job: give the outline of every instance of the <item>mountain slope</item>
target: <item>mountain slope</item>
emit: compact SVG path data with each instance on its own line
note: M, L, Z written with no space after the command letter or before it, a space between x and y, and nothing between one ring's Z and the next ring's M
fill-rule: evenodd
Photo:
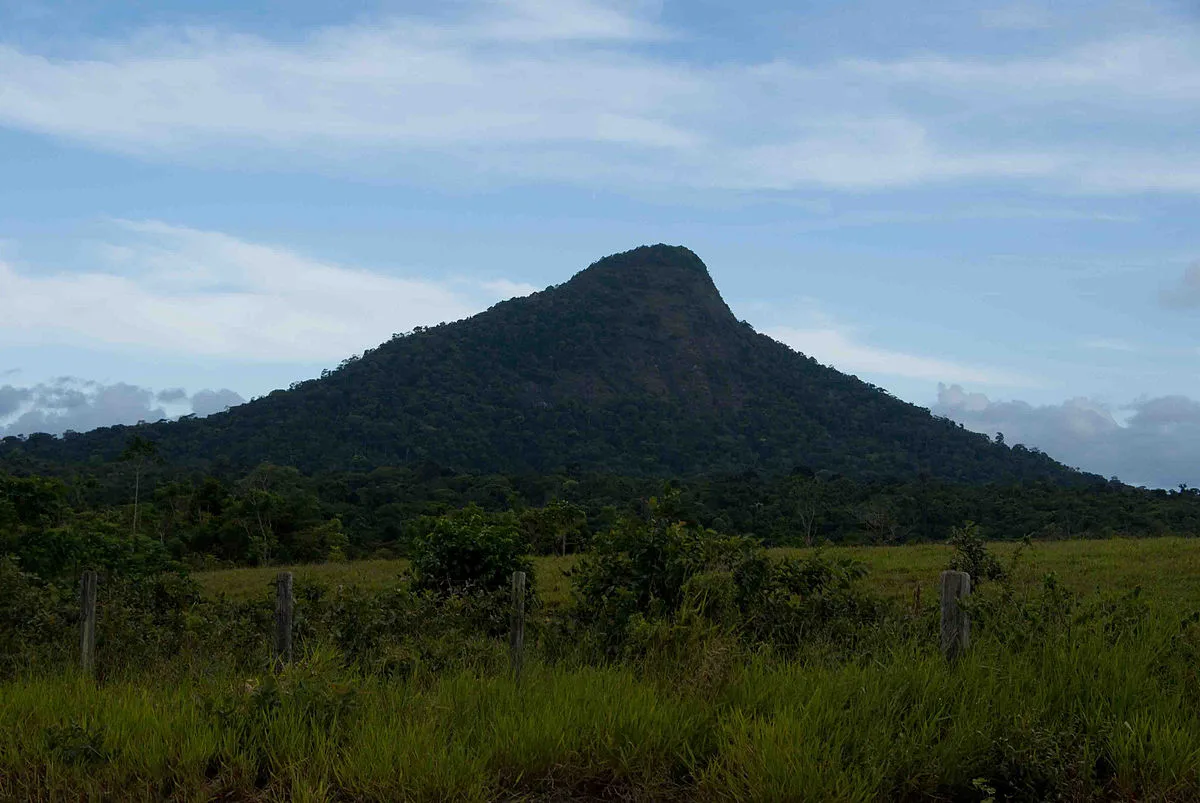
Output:
M688 475L746 470L826 469L863 478L928 475L967 481L1004 481L1038 477L1068 482L1083 477L1038 453L1003 447L793 351L735 320L699 258L686 248L657 245L604 258L558 287L499 304L472 318L400 336L324 375L210 418L139 426L137 432L158 442L164 458L175 464L244 467L268 460L311 470L431 461L461 470L510 473L585 470L640 475ZM42 437L5 442L0 458L22 456L58 461L112 459L130 436L130 428L115 427L58 440Z

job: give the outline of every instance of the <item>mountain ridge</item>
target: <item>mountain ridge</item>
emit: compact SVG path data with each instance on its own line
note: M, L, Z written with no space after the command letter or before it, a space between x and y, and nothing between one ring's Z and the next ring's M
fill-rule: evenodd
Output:
M44 436L0 445L0 461L24 458L63 462L114 459L133 430L158 442L164 457L182 466L246 468L263 461L294 465L308 471L432 461L461 471L506 473L598 471L632 475L688 476L743 471L826 470L866 479L926 475L973 482L1037 479L1070 482L1091 480L1036 451L1001 446L788 348L739 321L725 303L702 260L688 248L658 244L604 257L557 286L499 303L465 320L415 330L343 362L338 369L208 418L104 429L59 440Z

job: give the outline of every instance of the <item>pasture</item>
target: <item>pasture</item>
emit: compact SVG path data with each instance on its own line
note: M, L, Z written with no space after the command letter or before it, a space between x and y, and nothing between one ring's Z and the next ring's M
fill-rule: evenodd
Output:
M1023 549L1015 580L1026 585L1040 583L1045 574L1054 573L1066 587L1080 594L1101 590L1119 593L1141 587L1149 599L1200 603L1200 539L1180 537L1136 539L1118 538L1099 540L1038 541ZM292 571L298 581L318 581L330 584L356 584L371 590L392 585L409 566L406 560L371 560L264 568L240 568L197 573L196 578L208 594L225 594L234 599L250 599L269 595L277 572ZM848 557L863 562L868 570L866 583L881 594L895 598L910 598L919 584L924 598L931 599L939 572L946 567L952 552L948 545L939 543L896 546L860 547L827 547L822 552L831 557ZM535 575L539 595L550 605L569 601L569 571L577 556L535 558ZM1010 560L1021 544L999 541L988 546L1003 560ZM781 556L813 554L810 549L773 549L770 553Z

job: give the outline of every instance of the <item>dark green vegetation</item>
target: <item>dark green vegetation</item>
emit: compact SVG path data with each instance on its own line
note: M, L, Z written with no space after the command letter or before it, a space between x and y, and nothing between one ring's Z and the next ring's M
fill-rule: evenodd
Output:
M559 287L500 304L471 319L403 334L322 376L210 418L140 426L136 433L154 442L168 464L225 475L266 462L294 466L308 473L435 462L459 472L607 474L681 477L754 470L775 473L800 469L832 471L862 480L929 477L972 482L1045 479L1061 482L1095 482L1022 445L1008 448L801 355L740 323L725 305L699 257L684 248L653 245L603 259ZM0 447L0 465L39 471L114 459L128 446L129 428L115 427L58 439L43 435L6 439Z
M26 570L39 573L60 565L72 572L85 568L177 560L195 568L407 556L414 541L453 527L455 519L476 517L500 529L518 532L535 554L577 553L624 515L645 513L646 498L663 495L663 480L602 475L546 476L459 475L429 467L377 469L304 475L295 469L265 465L234 479L182 472L167 464L120 462L75 468L66 478L0 474L0 553L14 554ZM860 482L845 477L799 474L772 477L746 473L674 482L672 516L722 532L757 537L769 546L808 546L822 544L897 544L947 540L955 526L974 520L992 540L1162 535L1200 532L1200 493L1193 489L1145 490L1114 483L1063 485L1042 481L1011 485L970 485L927 479L893 482Z
M1008 552L971 600L975 642L965 659L949 667L938 651L936 602L883 597L857 562L815 553L773 560L755 542L677 521L667 497L609 528L577 562L568 604L531 606L525 674L519 686L507 675L507 600L483 587L453 591L461 558L497 572L525 562L507 546L513 534L464 514L456 518L453 546L413 542L424 578L400 578L378 590L297 582L297 663L279 673L268 672L272 609L268 586L244 602L204 596L184 574L107 572L102 581L96 682L83 680L68 670L75 644L71 586L17 572L10 560L0 561L0 674L0 799L259 800L964 800L1194 800L1200 793L1200 620L1190 603L1150 592L1075 594L1053 574L1036 581L1039 544ZM969 527L958 531L952 559L987 563L993 557Z

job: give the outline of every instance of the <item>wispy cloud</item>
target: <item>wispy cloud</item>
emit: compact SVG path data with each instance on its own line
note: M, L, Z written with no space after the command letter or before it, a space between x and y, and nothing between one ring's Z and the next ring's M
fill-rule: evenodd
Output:
M849 58L809 64L793 57L705 63L680 59L660 44L685 33L667 29L635 4L588 0L467 2L436 19L414 16L325 28L298 42L207 29L155 29L121 41L98 42L72 58L49 56L10 45L0 47L0 125L57 136L135 155L307 169L365 171L398 179L435 175L438 181L482 179L760 191L814 188L861 191L965 181L1012 182L1071 193L1200 192L1200 153L1190 133L1200 126L1200 37L1191 26L1121 33L1049 52L976 59L933 53L890 59ZM1041 19L1033 5L991 11L992 25L1030 27Z
M979 17L985 27L998 29L1023 31L1044 29L1050 27L1053 23L1053 16L1048 9L1043 6L1026 3L1016 3L982 10Z
M852 332L839 328L825 326L805 329L786 327L778 327L766 330L765 334L823 363L828 364L846 373L863 373L938 381L947 380L979 384L1015 387L1027 387L1039 384L1035 379L1007 370L968 365L934 357L907 353L876 347L856 340Z
M250 361L333 361L384 341L395 332L465 317L500 299L523 292L526 286L509 282L409 279L311 259L281 247L248 242L222 233L196 230L157 222L123 222L112 232L119 241L99 248L97 258L102 267L85 272L49 272L45 265L34 271L0 261L0 343L55 342L93 346L103 344Z
M1138 351L1137 347L1126 341L1116 338L1092 338L1082 342L1083 347L1090 349L1126 353L1133 353Z

